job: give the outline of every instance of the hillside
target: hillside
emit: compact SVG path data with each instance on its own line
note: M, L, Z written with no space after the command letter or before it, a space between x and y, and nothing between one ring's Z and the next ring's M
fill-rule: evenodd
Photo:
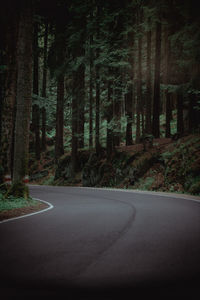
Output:
M184 136L176 141L169 139L154 139L152 147L149 147L145 152L143 144L136 144L132 146L123 146L117 147L110 160L106 161L106 154L103 148L98 158L94 151L84 150L79 150L76 175L72 177L71 166L71 158L70 153L67 153L60 158L56 165L53 157L54 149L50 145L39 162L30 159L30 163L31 183L39 184L87 186L106 187L112 187L158 191L166 191L183 193L200 194L200 138L199 134Z

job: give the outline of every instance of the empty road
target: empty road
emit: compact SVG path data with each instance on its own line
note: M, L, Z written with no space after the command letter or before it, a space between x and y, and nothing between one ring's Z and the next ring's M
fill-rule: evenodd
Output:
M1 287L0 295L4 294L4 299L15 296L40 296L66 294L70 300L81 294L80 299L88 299L89 295L96 299L109 299L130 292L141 294L145 292L153 294L157 292L173 294L174 292L191 295L195 292L199 293L200 279L200 201L159 194L88 188L37 186L30 186L31 196L47 201L53 205L52 209L44 212L23 218L0 223L0 283Z

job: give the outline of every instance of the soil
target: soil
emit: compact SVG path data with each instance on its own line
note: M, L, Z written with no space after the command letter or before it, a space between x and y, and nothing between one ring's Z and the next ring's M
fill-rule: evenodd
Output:
M42 202L39 202L39 200L37 205L35 205L19 208L9 210L5 210L0 212L0 221L16 217L32 213L42 210L48 207L48 205Z

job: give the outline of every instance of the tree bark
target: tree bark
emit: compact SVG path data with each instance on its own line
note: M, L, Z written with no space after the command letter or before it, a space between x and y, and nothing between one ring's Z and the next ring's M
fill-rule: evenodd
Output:
M165 137L168 138L171 136L171 127L170 125L172 113L171 110L171 94L167 92L165 93L166 101L166 128Z
M78 97L79 101L78 110L78 136L79 134L78 141L78 147L80 148L84 148L84 133L85 115L85 67L82 63L78 70L78 75L79 79L77 83L78 85L78 89L79 93ZM84 52L82 48L81 55L84 55Z
M33 30L32 21L32 9L28 4L21 12L19 24L18 42L17 55L18 71L17 82L17 109L16 113L15 134L14 155L13 178L13 184L21 184L23 180L24 176L28 174L28 158L29 140L30 118L31 109L32 89L32 34Z
M152 102L152 95L151 76L151 31L147 31L146 35L147 43L147 49L146 68L146 109L145 113L146 117L145 129L145 133L150 134L151 132L151 120Z
M132 131L132 122L133 124L132 115L132 105L133 97L132 86L131 84L129 92L126 94L125 95L125 107L127 119L126 132L126 146L131 145L133 144Z
M62 71L59 71L59 73L57 76L57 96L56 117L56 127L55 148L55 159L58 160L60 156L62 156L64 153L63 132L64 134L64 75ZM55 40L57 44L56 54L57 56L57 61L58 67L62 68L61 67L65 58L66 47L65 43L65 39L63 30L64 30L62 20L56 24L56 31Z
M63 136L64 122L64 75L60 75L57 79L57 99L56 118L56 131L55 150L55 158L57 159L64 154Z
M114 146L120 146L121 136L121 111L122 101L121 96L122 98L120 87L116 87L114 93L114 103L113 107L114 109L114 113L113 111L115 122L114 139ZM116 75L120 76L119 74Z
M46 98L46 93L47 75L47 56L48 38L48 22L46 22L45 25L44 43L44 49L43 66L43 71L42 88L42 97L45 98ZM46 149L46 109L44 106L41 111L42 115L42 136L41 147L44 152Z
M133 143L132 133L133 115L133 110L132 112L133 106L133 89L134 69L134 60L133 55L134 37L134 33L132 32L131 31L128 35L129 56L128 60L129 62L129 74L130 82L131 82L128 88L127 94L125 94L125 112L127 117L126 134L126 145L132 145Z
M72 147L71 154L72 173L71 175L73 179L74 175L75 177L75 173L77 168L77 163L78 145L78 140L77 136L78 130L78 119L77 121L78 115L78 107L77 94L77 90L76 81L77 83L76 76L76 72L74 72L73 79L73 87L72 106L72 144L71 149Z
M7 44L6 53L6 57L7 71L3 80L6 87L4 93L2 89L1 99L2 103L2 124L1 131L2 137L0 142L1 146L0 156L1 164L4 170L4 175L8 175L11 179L12 169L13 155L14 133L15 111L16 100L17 76L17 66L16 57L17 43L18 27L17 20L15 17L10 24L7 31L6 39L6 46Z
M96 79L95 77L96 83L96 109L95 128L95 147L97 155L99 155L100 151L100 138L99 134L100 126L100 78L99 71L100 73L100 68L99 64L96 64L95 72L96 74ZM96 27L96 33L97 39L98 41L100 36L99 21L99 17L100 9L97 5ZM100 54L100 50L98 46L97 45L96 54L96 59L98 59Z
M157 22L156 27L156 36L155 55L155 66L154 83L154 87L153 106L153 115L152 132L155 138L159 138L160 136L160 90L160 74L161 54L161 24L158 20Z
M34 24L34 30L33 49L33 57L34 61L33 62L33 94L37 96L39 95L39 60L38 37L38 24L36 21ZM38 161L40 158L40 109L38 105L37 104L33 104L32 111L32 121L35 139L34 140L35 152L35 156Z
M93 51L92 47L93 41L93 37L91 34L90 39L90 71L89 88L89 148L91 149L93 146L93 74L94 76L93 67Z
M170 45L169 34L169 30L167 27L165 30L165 65L164 82L165 84L169 84L170 78L170 62L171 64L170 57L170 51L171 53ZM171 96L167 89L165 92L165 105L166 123L166 129L165 134L166 138L169 138L171 135L171 129L170 125L171 117Z
M113 98L112 100L113 93L112 84L110 80L108 83L108 94L107 98L108 100L107 115L107 144L106 148L107 152L107 160L109 161L112 155L114 146L113 143L113 132L111 124L111 122L113 118Z
M183 113L183 98L181 94L177 94L177 132L181 137L184 131Z
M143 37L139 36L138 43L138 63L137 80L137 100L136 115L137 113L136 122L136 143L139 143L140 139L141 132L140 125L141 108L142 94L142 65L141 67L142 60L141 56L142 44L142 38Z

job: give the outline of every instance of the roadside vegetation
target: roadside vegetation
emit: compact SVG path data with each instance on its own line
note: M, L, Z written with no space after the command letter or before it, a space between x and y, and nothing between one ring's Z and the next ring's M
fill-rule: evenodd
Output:
M30 197L27 199L23 197L15 197L11 195L9 197L6 192L7 191L0 191L0 221L16 217L21 216L39 211L48 207L48 205L44 203L34 199L30 198Z
M0 193L0 212L14 209L18 208L27 207L38 205L38 201L31 198L27 199L23 198L22 197L18 198L11 196L5 197L5 194L1 192Z
M175 141L169 138L165 138L155 139L151 148L144 152L144 144L137 144L130 146L121 145L116 150L109 161L106 158L105 149L102 148L101 158L98 158L94 152L92 152L87 149L83 150L78 153L78 167L75 177L71 177L71 168L70 153L67 153L61 157L55 166L53 156L51 156L51 147L47 149L46 153L37 165L33 162L30 166L32 173L31 182L39 184L50 185L66 185L85 186L108 187L113 187L129 189L137 189L153 191L158 191L184 193L196 195L200 195L200 138L199 134L193 134L181 138Z

